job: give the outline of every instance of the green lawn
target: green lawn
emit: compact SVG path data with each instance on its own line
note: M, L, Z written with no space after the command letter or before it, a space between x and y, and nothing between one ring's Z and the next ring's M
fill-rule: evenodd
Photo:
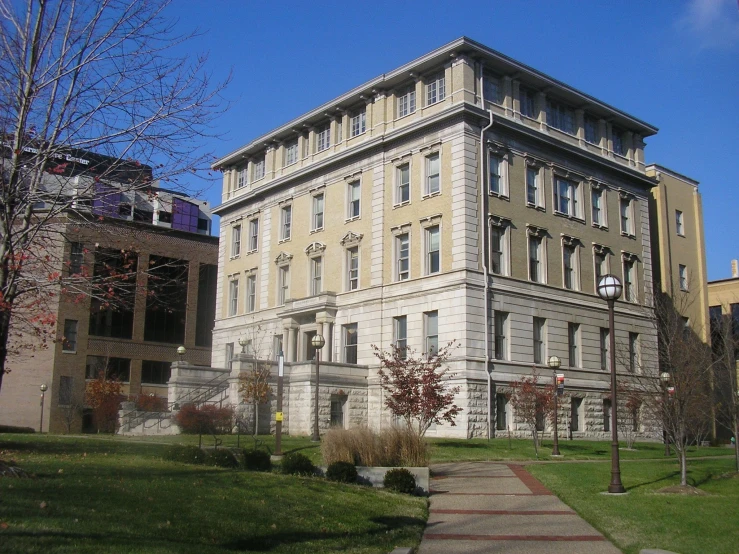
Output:
M702 497L656 493L658 489L679 483L679 466L673 461L632 461L621 464L622 480L628 491L628 495L615 497L601 494L607 487L610 480L610 463L532 464L527 469L584 518L602 532L627 554L636 554L643 548L659 548L684 554L725 553L736 553L739 549L737 537L737 523L739 519L739 476L734 471L733 458L688 461L689 483L710 494Z
M239 551L298 552L388 552L396 546L418 544L427 516L426 500L353 485L340 485L316 478L302 478L187 465L163 461L160 456L164 446L147 441L108 438L19 435L0 435L0 459L13 460L36 477L31 479L0 478L0 552L59 553L211 553Z

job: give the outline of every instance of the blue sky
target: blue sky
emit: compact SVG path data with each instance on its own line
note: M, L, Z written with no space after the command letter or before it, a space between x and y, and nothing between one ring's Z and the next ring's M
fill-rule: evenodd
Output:
M660 128L659 134L647 140L646 161L660 164L698 180L703 199L708 275L710 280L730 277L730 259L739 257L735 228L739 217L739 57L739 8L736 0L715 0L596 2L490 0L458 2L411 1L339 2L292 2L175 0L169 14L179 16L181 29L198 28L205 33L187 46L193 52L209 52L214 78L222 78L232 70L232 81L225 94L232 104L228 112L214 121L212 133L220 138L203 145L220 156L356 86L463 35L469 37L552 76ZM214 205L220 203L220 182L216 182L204 194Z

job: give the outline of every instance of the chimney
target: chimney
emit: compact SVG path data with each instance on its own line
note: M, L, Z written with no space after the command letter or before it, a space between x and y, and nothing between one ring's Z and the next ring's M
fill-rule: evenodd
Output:
M731 263L732 269L732 278L736 278L739 277L739 262L737 259L733 259Z

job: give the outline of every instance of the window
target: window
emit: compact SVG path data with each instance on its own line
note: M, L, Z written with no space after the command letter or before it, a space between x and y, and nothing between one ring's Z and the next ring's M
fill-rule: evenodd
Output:
M330 402L330 426L343 429L345 427L344 420L344 413L347 400L347 396L332 395Z
M544 283L543 258L543 249L542 238L537 236L529 236L529 279L534 282Z
M426 157L426 181L425 194L429 195L437 193L440 191L440 158L438 153L436 153Z
M237 189L243 188L247 183L247 169L248 168L244 167L238 171L237 182Z
M622 197L620 201L621 234L634 236L633 217L633 206L630 198L624 198Z
M130 376L130 359L98 356L87 356L86 365L86 379L95 379L99 377L100 373L103 373L107 379L117 379L123 382L129 382Z
M498 393L496 396L496 430L507 430L507 416L508 398L506 394Z
M608 328L600 328L600 366L601 370L610 370L610 332Z
M675 210L676 224L676 233L681 236L685 236L684 229L684 223L683 212L679 210Z
M594 263L595 285L597 291L597 286L600 281L602 277L608 273L607 268L607 259L605 251L598 251L594 250Z
M579 283L577 251L577 246L564 244L563 247L563 287L570 290L579 290Z
M611 399L603 399L603 428L604 432L610 432L611 424Z
M356 290L358 289L359 279L359 251L358 247L354 247L347 249L347 268L348 272L347 279L347 287L349 291Z
M73 275L81 273L84 262L84 251L83 244L79 242L72 242L70 246L70 257L69 272Z
M396 204L402 204L410 201L410 168L409 164L405 164L398 167L396 177Z
M415 86L413 85L398 94L397 101L397 117L400 118L415 112L416 106L416 95Z
M229 282L229 301L228 316L235 316L238 312L239 280L237 279L231 279Z
M319 294L322 290L322 256L310 258L310 274L311 282L310 287L311 295L315 295Z
M573 397L571 400L570 427L571 432L576 432L580 431L580 415L582 404L582 398Z
M162 210L158 211L158 221L161 223L167 223L172 224L172 213ZM198 228L200 231L200 218L197 223L199 223ZM202 230L207 230L207 224L206 222L206 228ZM207 222L207 219L205 221Z
M344 362L347 363L356 364L358 359L357 355L358 337L358 328L356 323L343 326L344 336Z
M483 91L485 100L497 104L502 104L504 99L504 93L501 78L485 70L483 78Z
M427 98L427 105L432 105L445 99L445 77L443 72L442 72L429 79L426 86Z
M679 286L682 291L688 291L688 281L687 268L685 265L679 264L678 268L679 270Z
M316 152L320 152L329 148L330 146L330 124L326 124L326 125L316 131Z
M259 219L253 219L249 221L249 235L248 252L255 252L258 248L259 226Z
M247 301L246 310L249 313L256 311L256 275L252 274L247 276L246 282L247 294L246 303Z
M312 197L312 209L313 213L312 220L312 231L322 230L324 225L324 194L317 194Z
M542 206L539 178L539 169L532 167L527 167L526 172L526 184L527 204L534 206Z
M150 255L148 269L149 276L147 285L146 306L144 321L144 340L148 341L180 344L184 341L187 316L187 297L189 266L187 261L160 256Z
M538 119L538 114L536 107L535 92L524 87L519 87L519 93L520 107L521 115L534 119Z
M575 135L575 122L574 111L564 104L553 101L547 101L547 124L551 127L572 135Z
M433 311L424 313L425 335L425 342L424 347L426 355L430 357L438 353L438 311Z
M262 158L254 163L254 181L259 180L265 176L265 160L266 159Z
M489 178L489 193L495 195L505 195L507 191L505 180L505 169L503 157L497 155L491 154L489 158L489 169L490 173Z
M400 316L393 318L393 335L394 333L393 341L396 348L401 359L405 359L407 354L407 316Z
M494 338L495 358L499 360L503 360L507 359L507 325L508 313L496 310L494 313Z
M354 219L360 217L360 195L361 197L360 181L354 181L348 184L348 208L347 219Z
M60 381L58 403L59 406L69 406L72 402L73 380L72 376L60 376Z
M493 274L502 275L507 274L506 253L507 249L506 236L505 237L506 229L502 226L492 225L490 232L490 270Z
M624 289L624 293L626 301L631 302L637 302L637 292L635 280L634 261L626 259L623 263Z
M350 137L354 137L359 135L365 133L366 129L366 110L364 107L362 110L351 117L350 122Z
M171 363L166 361L159 361L143 360L142 363L141 384L155 384L164 385L169 381L171 374Z
M546 321L544 318L534 317L533 320L533 360L535 364L542 364L545 358L545 325Z
M397 276L397 280L400 281L409 279L410 275L410 268L409 261L410 254L409 235L408 233L404 233L396 236L395 241Z
M603 192L601 189L592 187L591 190L591 202L592 220L592 224L605 227L606 223L605 212L603 204Z
M64 324L64 333L62 343L62 347L63 351L72 352L76 352L77 346L78 320L65 319Z
M280 240L289 240L291 237L292 205L286 205L281 210L281 219L280 236Z
M426 274L432 274L440 272L440 229L438 225L425 228L426 246Z
M572 367L580 367L579 358L579 324L573 323L568 323L568 344L569 366Z
M296 140L287 145L285 148L285 166L292 165L298 161L298 141Z
M639 337L638 333L629 332L628 346L629 366L628 365L629 372L634 373L637 371L638 363L639 363L638 356L638 343Z
M563 178L555 177L554 196L555 194L555 211L559 213L572 217L581 217L579 198L579 183L574 182Z
M232 226L232 240L231 257L236 257L240 255L241 247L241 232L242 228L240 224Z
M598 121L594 118L590 116L586 115L584 119L584 132L586 141L592 144L598 144L599 142Z
M118 338L131 339L133 332L134 312L133 307L135 302L136 288L135 279L121 280L120 275L136 275L138 260L137 255L119 250L101 248L96 250L93 270L93 274L97 281L106 281L114 278L117 282L115 294L120 302L118 309L114 309L98 298L93 298L90 304L89 334L93 336L101 336ZM149 279L149 284L153 283L153 279Z
M626 150L623 137L624 133L622 130L614 126L612 130L613 152L618 155L625 156L626 154Z
M226 343L225 348L225 356L226 366L229 367L234 357L234 343Z
M277 305L284 305L289 296L290 272L289 266L281 266L278 270L278 294Z

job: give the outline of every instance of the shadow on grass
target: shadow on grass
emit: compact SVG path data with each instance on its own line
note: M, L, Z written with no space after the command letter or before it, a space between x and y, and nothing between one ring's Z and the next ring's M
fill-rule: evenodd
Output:
M242 538L226 543L220 544L221 548L234 551L260 552L271 551L283 545L295 545L304 543L345 538L355 544L359 536L368 536L385 535L391 532L411 528L423 529L426 523L423 519L405 516L395 516L389 517L379 516L369 520L377 526L375 528L359 533L349 530L340 532L330 531L324 528L313 531L272 533L268 535L256 535ZM315 551L316 545L314 544L310 550L305 551Z
M492 444L465 442L437 441L431 443L431 447L449 448L470 450L474 449L479 450L485 450L493 448Z

